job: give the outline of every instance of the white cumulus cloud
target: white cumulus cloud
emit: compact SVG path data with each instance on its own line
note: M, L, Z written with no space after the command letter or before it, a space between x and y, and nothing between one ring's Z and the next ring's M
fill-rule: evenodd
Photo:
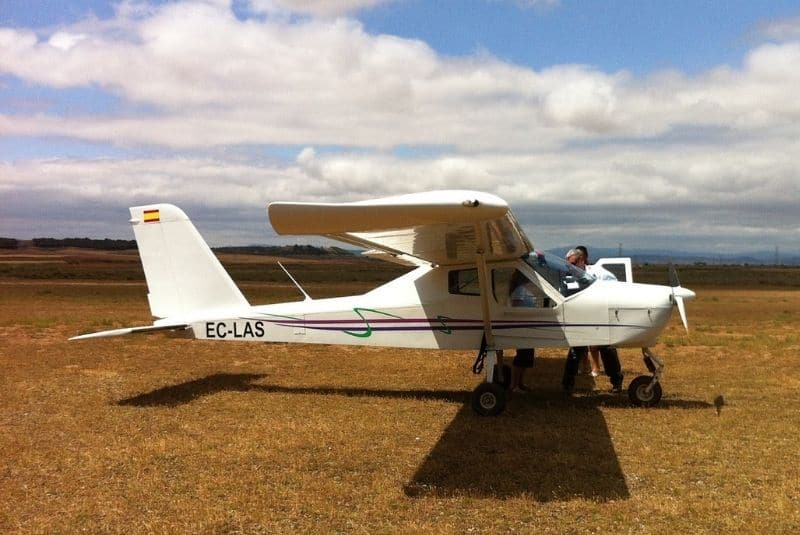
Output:
M753 45L739 65L722 65L696 74L665 70L642 76L623 71L609 73L588 65L555 65L539 70L508 63L485 53L462 57L444 57L423 41L370 33L357 21L343 15L378 2L251 2L250 7L264 15L246 20L235 17L231 1L186 1L161 4L122 2L111 20L89 19L45 31L0 27L0 75L23 84L51 89L76 88L111 96L121 104L95 112L62 114L56 109L21 104L0 114L0 132L5 136L70 140L156 152L154 157L12 161L0 166L0 189L4 212L26 205L22 198L98 204L112 198L128 204L159 199L220 209L262 212L269 200L341 201L440 188L484 189L501 195L520 211L531 234L561 232L538 217L578 217L571 229L588 233L631 228L630 214L644 215L658 235L703 229L703 235L725 234L724 244L741 243L757 231L796 244L800 241L788 207L798 204L800 157L800 42L791 31L795 19L774 23L762 29L774 42ZM278 147L292 155L281 158L258 157L258 147ZM280 10L313 14L299 19L277 15ZM237 154L249 146L248 158L226 157L227 152ZM738 220L749 231L731 237Z

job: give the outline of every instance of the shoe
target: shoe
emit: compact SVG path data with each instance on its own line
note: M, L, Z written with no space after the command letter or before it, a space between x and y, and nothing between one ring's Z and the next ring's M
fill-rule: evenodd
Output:
M615 394L619 394L622 393L622 385L613 385L611 391L611 393Z
M597 377L601 374L593 369L590 373L591 376L593 377Z
M523 384L521 384L516 388L519 390L523 392L531 392L531 388Z

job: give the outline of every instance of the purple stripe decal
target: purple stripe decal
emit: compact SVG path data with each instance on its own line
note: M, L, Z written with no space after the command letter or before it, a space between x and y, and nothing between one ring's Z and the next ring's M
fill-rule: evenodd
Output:
M610 327L645 328L644 326L636 325L617 325L595 324L573 324L549 323L542 322L540 323L497 325L493 323L494 330L506 330L522 328L528 328L533 329L544 328L587 327ZM399 331L442 330L441 325L419 325L415 326L407 325L405 326L392 326L372 327L372 331ZM292 323L274 322L274 325L285 327L302 327L315 330L322 330L333 331L346 329L347 327L334 325L332 321L330 325L319 325L311 323ZM449 330L483 330L483 324L474 324L476 325L449 326Z
M329 331L341 331L354 336L367 337L374 331L391 332L399 332L432 331L447 334L453 331L479 331L484 329L483 321L479 319L453 319L445 317L429 318L401 318L397 317L389 318L331 319L307 320L273 316L274 320L261 316L242 319L267 321L277 326L286 327L300 327L312 330ZM574 323L562 323L555 321L531 321L500 320L491 322L494 330L526 329L548 329L574 327L620 328L630 328L645 329L642 325L622 324ZM356 326L356 332L349 332ZM378 311L370 311L384 314Z

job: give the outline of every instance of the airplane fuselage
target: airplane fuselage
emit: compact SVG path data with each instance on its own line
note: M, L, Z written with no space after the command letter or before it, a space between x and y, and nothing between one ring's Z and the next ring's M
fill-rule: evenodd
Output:
M195 338L218 341L298 342L325 344L369 345L389 347L447 349L473 349L479 346L484 333L480 297L469 293L453 292L451 272L469 270L472 266L438 267L423 266L399 278L362 295L256 306L211 320L194 321L187 319ZM561 347L591 345L613 345L621 347L644 347L652 344L668 322L673 308L671 287L610 281L597 281L579 293L564 298L552 286L541 288L547 307L511 307L503 296L491 295L492 329L497 349L528 347ZM493 266L493 269L526 269L526 263L519 261Z

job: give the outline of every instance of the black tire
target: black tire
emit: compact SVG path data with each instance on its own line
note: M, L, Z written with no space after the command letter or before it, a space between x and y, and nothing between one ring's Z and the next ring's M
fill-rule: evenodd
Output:
M506 404L506 391L500 384L484 382L476 387L472 395L471 404L474 411L481 416L496 416L503 412Z
M628 390L629 399L634 406L649 407L657 405L660 401L662 396L662 389L660 383L655 383L648 393L647 389L652 380L652 376L637 376L630 384Z
M510 387L511 383L512 371L510 366L506 364L501 365L497 364L494 367L493 378L493 382L499 384L507 391Z

